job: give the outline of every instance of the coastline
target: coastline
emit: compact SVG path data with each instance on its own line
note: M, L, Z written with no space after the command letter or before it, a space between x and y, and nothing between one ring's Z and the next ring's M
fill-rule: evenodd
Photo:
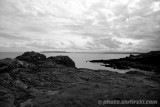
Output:
M127 69L134 68L147 71L153 72L160 73L160 68L159 64L160 56L160 51L151 51L151 52L139 54L140 55L132 55L132 54L128 57L116 59L104 60L90 60L90 62L95 63L101 63L104 65L102 66L109 67L116 69L125 69L123 70Z
M133 99L138 100L142 99L147 100L155 100L160 101L160 86L159 75L154 75L154 76L142 74L135 72L130 73L126 74L122 74L115 72L104 70L96 70L81 68L76 68L73 60L66 56L47 57L43 54L32 52L27 52L19 56L14 59L6 59L0 60L0 80L2 81L0 84L0 93L4 93L2 94L1 99L3 98L4 100L0 102L5 105L10 105L8 107L14 106L19 107L17 106L23 107L32 106L43 107L47 105L49 107L62 107L66 106L71 107L71 106L92 107L101 107L98 103L99 100L128 100ZM13 97L4 97L8 95ZM114 104L110 107L115 106ZM132 105L126 105L129 106L134 106ZM155 106L154 104L150 106ZM4 102L7 101L7 104Z
M100 69L105 70L103 69L107 70L111 70L115 71L116 70L109 67L105 67L100 65L101 64L95 64L88 61L91 60L92 60L96 58L97 59L114 59L123 58L127 56L129 56L129 54L107 54L91 53L41 53L43 54L47 57L54 56L61 56L59 55L65 56L69 56L75 63L77 68L87 68L96 70ZM9 58L13 58L13 59L22 54L24 53L0 53L0 59L3 59L8 57ZM123 71L126 72L125 70L119 70L117 69L116 71L124 73L123 72Z

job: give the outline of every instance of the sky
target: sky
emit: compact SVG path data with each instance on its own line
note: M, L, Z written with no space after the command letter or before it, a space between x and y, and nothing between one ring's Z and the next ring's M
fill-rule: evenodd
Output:
M123 51L123 52L134 51L144 52L151 51L160 50L160 0L0 0L0 51L10 52L23 51L77 51L105 52L116 51L114 52Z

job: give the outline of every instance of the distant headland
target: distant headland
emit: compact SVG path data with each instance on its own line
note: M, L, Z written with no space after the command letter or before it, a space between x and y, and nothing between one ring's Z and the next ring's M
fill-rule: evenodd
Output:
M42 51L39 53L69 53L71 52L61 51Z
M144 52L87 52L89 51L85 52L81 51L83 52L75 52L61 51L42 51L39 53L92 53L97 54L95 53L100 54L142 54Z

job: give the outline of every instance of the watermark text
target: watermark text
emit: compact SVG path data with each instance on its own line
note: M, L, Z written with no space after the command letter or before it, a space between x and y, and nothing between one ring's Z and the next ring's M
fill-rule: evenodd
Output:
M98 104L101 105L114 104L158 104L158 101L156 100L98 100Z

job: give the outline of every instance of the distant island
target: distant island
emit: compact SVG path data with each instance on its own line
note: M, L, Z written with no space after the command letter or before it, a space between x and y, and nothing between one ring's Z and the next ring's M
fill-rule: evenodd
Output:
M61 51L43 51L41 52L39 53L69 53L71 52Z

